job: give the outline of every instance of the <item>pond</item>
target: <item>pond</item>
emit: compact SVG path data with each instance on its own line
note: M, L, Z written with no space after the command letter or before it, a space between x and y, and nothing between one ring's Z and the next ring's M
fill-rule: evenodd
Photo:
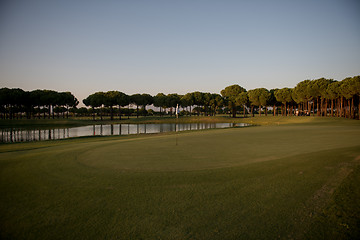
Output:
M4 143L37 141L61 139L88 136L104 136L119 135L142 134L146 134L170 132L197 130L220 128L241 127L249 126L249 124L241 123L186 123L178 124L172 123L174 124L120 124L98 125L93 125L69 128L39 129L18 129L14 128L10 129L0 129L0 142Z

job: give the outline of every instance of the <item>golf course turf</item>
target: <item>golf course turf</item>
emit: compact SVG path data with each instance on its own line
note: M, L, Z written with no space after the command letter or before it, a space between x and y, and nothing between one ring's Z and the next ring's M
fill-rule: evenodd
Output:
M343 119L309 117L305 118L257 117L243 121L265 126L261 126L163 134L84 138L27 143L5 144L0 145L0 204L1 239L360 239L360 121Z

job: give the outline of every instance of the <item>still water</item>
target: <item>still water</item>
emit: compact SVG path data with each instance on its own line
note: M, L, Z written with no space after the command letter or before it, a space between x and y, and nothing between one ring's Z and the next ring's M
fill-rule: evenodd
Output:
M92 125L79 127L50 129L45 130L43 129L32 129L28 130L12 128L13 129L1 129L0 138L1 142L5 143L14 142L20 142L37 141L61 139L86 136L104 136L119 135L144 134L184 131L191 130L197 130L218 128L241 127L249 126L248 124L242 123L194 123L188 124L120 124L98 125Z

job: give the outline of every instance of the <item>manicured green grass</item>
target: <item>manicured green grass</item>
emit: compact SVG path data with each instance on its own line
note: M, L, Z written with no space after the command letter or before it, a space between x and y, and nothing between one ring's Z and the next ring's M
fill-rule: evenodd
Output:
M278 239L328 239L334 236L341 239L355 239L359 237L360 189L358 182L360 178L360 121L326 118L297 118L266 117L248 119L268 126L150 135L86 138L41 142L0 145L0 199L1 239Z

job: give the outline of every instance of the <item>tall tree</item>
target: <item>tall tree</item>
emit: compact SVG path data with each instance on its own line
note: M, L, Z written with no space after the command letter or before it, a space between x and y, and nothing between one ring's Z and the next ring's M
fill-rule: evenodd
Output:
M355 117L354 114L355 111L354 106L354 97L358 94L358 90L356 87L356 79L358 79L359 78L354 78L348 77L350 78L345 78L342 82L340 89L341 94L346 100L347 107L346 108L346 117L350 118L354 118Z
M139 105L140 107L143 103L143 98L141 94L134 94L130 96L130 101L131 103L136 105L136 115L138 119L139 113Z
M217 94L211 94L211 97L209 102L210 110L210 114L215 116L218 109L219 108L223 107L224 105L224 100L221 95Z
M352 78L352 82L354 93L357 97L358 105L358 118L360 121L360 74L359 76L355 76Z
M311 111L311 102L310 102L312 99L313 98L311 94L311 81L309 80L305 80L303 81L298 83L294 89L293 90L292 96L295 101L299 104L303 103L302 104L302 109L300 110L305 112L305 113L310 115Z
M38 111L37 117L40 118L40 114L41 110L40 109L42 105L41 96L43 91L38 89L39 90L34 90L30 92L30 101L33 107L37 107L37 111Z
M265 114L267 117L267 106L269 103L270 98L271 96L270 92L266 89L264 88L260 88L259 92L260 92L259 96L260 106L261 104L260 109L262 105L263 107L264 105L265 110Z
M275 93L278 89L272 89L268 92L270 92L269 104L272 106L273 110L273 116L275 116L277 112L277 107L282 105L281 104L281 103L276 100Z
M191 109L194 104L194 98L193 93L188 93L183 96L182 96L180 100L182 108L183 107L190 107L190 117L191 115L192 109Z
M284 107L284 111L282 111L282 115L284 115L284 112L286 117L287 113L287 103L290 103L292 100L292 90L289 88L284 88L280 89L275 92L275 96L277 100L278 101L282 103Z
M329 84L327 88L327 97L331 102L331 116L334 116L334 101L340 98L341 94L340 92L341 82L334 82L330 84ZM337 112L339 117L340 108L338 108Z
M118 105L119 109L119 120L121 120L121 107L123 107L129 104L130 102L130 97L126 94L122 92L118 91L116 95L116 104Z
M146 106L149 105L153 104L153 97L149 94L145 94L147 93L141 95L142 97L142 104L144 112L145 115L147 111L146 110Z
M259 89L252 89L247 92L247 95L249 99L251 107L251 113L253 117L254 115L254 108L255 106L259 106L259 114L261 117L260 103L259 98L260 92L259 94Z
M245 92L243 92L239 94L235 101L236 101L236 105L239 106L243 106L243 116L245 119L246 115L246 106L249 101L248 96L249 95Z
M204 93L197 91L192 93L194 101L194 104L200 108L203 106L204 106L204 101L205 103L204 97ZM199 111L198 112L199 114Z
M267 110L266 112L268 102L270 98L270 93L267 89L263 88L256 88L258 89L249 90L248 92L248 96L252 106L259 106L259 114L261 117L261 107L264 106L265 108L265 113L267 116Z
M172 117L172 109L176 107L178 103L179 105L180 103L180 96L178 94L174 93L172 94L168 94L166 100L167 100L166 103L167 107L170 107L170 114Z
M210 108L212 97L211 93L203 93L203 99L204 109L204 113L205 115L209 115Z
M241 93L246 92L246 89L236 84L227 87L221 91L221 94L225 99L228 103L232 113L232 117L236 117L236 113L237 103L236 99Z
M104 103L105 93L103 92L96 92L96 93L89 95L85 100L84 98L83 103L87 106L91 106L93 109L94 114L95 114L95 107L96 108L100 108L100 116L102 121L103 119L102 114L102 110L101 108ZM94 115L93 116L94 121L95 119L95 115Z
M50 118L51 114L51 105L53 104L54 100L53 96L54 96L53 91L49 90L43 90L42 94L40 98L41 98L42 105L45 107L46 106L48 107L47 112L48 110L48 118ZM46 113L44 110L43 115L44 120L46 117Z
M317 114L318 116L322 116L323 114L323 104L325 100L326 93L328 85L332 82L334 81L331 79L320 78L320 79L315 80L311 81L310 88L311 96L312 94L313 98L317 100Z
M113 108L118 104L118 98L119 92L117 91L109 91L105 93L104 94L104 101L103 103L105 106L110 108L110 120L113 120L114 112Z
M160 116L162 116L162 108L166 108L166 95L163 93L158 93L155 97L154 95L153 103L155 107L159 107L160 109Z
M59 93L63 96L59 98L64 98L61 101L61 105L66 107L66 116L68 119L69 112L69 108L75 108L79 103L78 99L70 92L62 92L64 93Z

